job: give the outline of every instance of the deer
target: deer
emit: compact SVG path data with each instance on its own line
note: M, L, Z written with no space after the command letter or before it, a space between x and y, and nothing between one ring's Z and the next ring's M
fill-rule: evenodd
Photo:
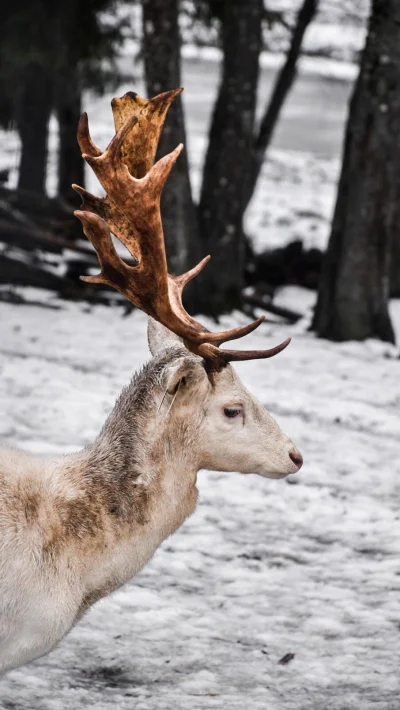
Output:
M164 539L173 534L194 511L198 496L197 473L204 469L281 478L298 471L303 463L301 454L258 400L244 386L230 363L275 356L289 345L290 338L268 350L242 351L220 348L223 343L245 336L261 324L262 317L247 325L212 333L187 313L182 302L182 288L206 266L209 256L180 277L168 274L160 207L160 194L183 145L154 163L160 135L169 106L182 90L177 88L147 100L132 92L111 101L116 134L103 152L91 140L87 115L83 113L78 126L78 141L82 154L104 188L105 197L98 197L73 184L82 199L81 209L74 212L98 255L100 274L81 277L84 281L113 287L148 316L148 342L152 358L122 392L96 440L81 451L57 459L36 457L15 449L0 448L0 672L6 672L49 653L95 602L129 581L149 561ZM128 249L133 261L127 262L117 253L111 233Z

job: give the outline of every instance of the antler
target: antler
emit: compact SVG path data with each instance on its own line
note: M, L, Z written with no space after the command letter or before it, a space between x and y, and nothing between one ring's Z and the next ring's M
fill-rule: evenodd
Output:
M289 344L290 338L272 349L257 351L219 350L221 343L242 337L256 329L265 318L261 317L248 325L217 333L211 333L187 313L182 304L183 287L202 270L209 260L209 255L192 269L177 278L168 273L160 209L161 192L171 170L182 149L181 145L153 165L157 146L168 108L182 89L176 89L147 100L132 92L112 101L112 105L116 134L103 153L90 138L87 115L83 113L78 128L78 140L83 157L95 173L107 194L105 198L95 197L79 186L72 185L83 199L83 209L74 213L82 222L84 232L96 250L101 268L101 274L91 277L80 277L86 282L112 285L139 308L179 336L189 350L207 360L213 368L219 368L232 361L268 358L282 351ZM127 265L118 255L111 239L110 229L127 248L134 260L135 266Z

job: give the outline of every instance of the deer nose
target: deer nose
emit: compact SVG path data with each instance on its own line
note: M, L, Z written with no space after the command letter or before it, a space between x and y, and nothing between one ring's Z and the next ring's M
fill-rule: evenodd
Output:
M303 460L302 456L298 450L294 447L289 453L290 458L295 464L298 468L298 470L300 469L303 464Z

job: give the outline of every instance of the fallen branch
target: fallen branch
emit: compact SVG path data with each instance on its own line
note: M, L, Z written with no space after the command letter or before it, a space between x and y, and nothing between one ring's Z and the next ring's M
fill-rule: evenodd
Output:
M287 308L274 304L270 297L260 294L243 294L243 301L253 307L257 307L268 312L283 318L290 323L294 324L300 320L304 315Z
M53 236L39 229L3 219L0 218L0 241L20 248L29 251L40 249L54 253L61 253L65 248L85 255L90 258L94 265L97 261L96 254L92 248L77 244L64 238Z
M15 305L19 305L36 306L52 310L61 310L61 306L59 305L36 300L27 300L24 296L10 288L11 289L5 290L0 290L0 301L3 302Z

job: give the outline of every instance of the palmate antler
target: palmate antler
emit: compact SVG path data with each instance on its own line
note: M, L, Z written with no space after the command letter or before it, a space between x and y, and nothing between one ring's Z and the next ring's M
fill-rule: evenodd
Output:
M182 304L183 287L204 268L210 257L206 257L193 269L178 277L168 274L160 209L161 192L171 170L183 147L179 145L176 149L153 165L160 135L169 106L183 89L176 89L146 100L131 92L112 101L112 105L116 134L104 152L97 148L90 137L87 116L83 113L78 128L78 140L83 157L95 173L107 194L105 198L95 197L79 186L72 185L83 199L83 209L74 213L82 222L84 232L96 250L101 268L101 274L91 277L81 277L84 281L112 286L139 308L179 336L189 350L207 360L212 367L219 368L231 361L247 360L272 357L289 345L290 339L268 350L254 351L220 350L219 344L242 337L256 329L265 318L261 317L248 325L217 333L211 333L187 313ZM132 256L136 265L130 267L117 254L110 235L110 231L123 243Z

